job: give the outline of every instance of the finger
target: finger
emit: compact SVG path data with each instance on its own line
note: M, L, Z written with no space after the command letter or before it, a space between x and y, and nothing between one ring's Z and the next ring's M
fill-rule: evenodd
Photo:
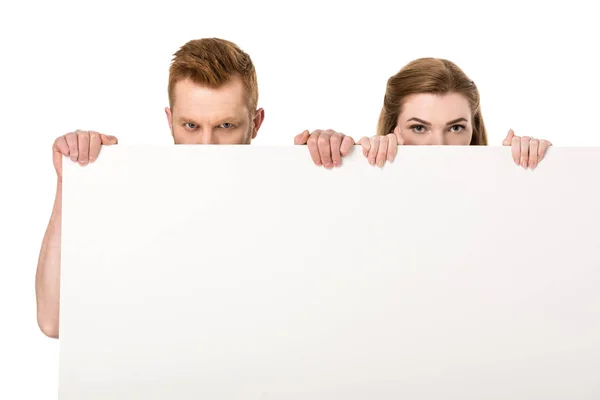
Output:
M360 144L362 148L362 152L365 157L368 157L368 153L371 147L370 140L368 137L363 137L359 140L359 144Z
M520 155L521 151L520 142L520 138L515 136L513 136L511 140L512 140L511 145L511 150L513 159L516 165L520 165Z
M354 146L355 142L353 138L349 136L344 136L340 149L341 155L343 156L347 156L350 152Z
M539 144L538 153L538 164L543 160L549 147L552 146L552 143L546 140L541 140Z
M80 165L86 165L89 161L90 134L86 131L78 133L79 154L78 161Z
M97 159L99 154L101 145L102 143L101 136L98 132L92 131L90 131L90 135L89 156L89 162L92 163Z
M311 133L307 141L307 145L309 149L310 155L315 165L320 166L322 165L322 161L319 153L317 141L322 131L318 130Z
M393 162L397 153L398 142L397 141L397 137L395 134L391 134L387 136L389 137L387 155L388 153L388 160L390 163Z
M538 158L539 140L535 139L531 139L529 145L529 168L533 169L537 166L538 162Z
M382 136L380 139L377 155L376 162L378 167L382 168L385 164L387 157L387 153L389 141L389 137L387 136Z
M530 137L525 136L521 138L520 143L521 154L520 155L520 163L521 167L526 168L527 168L529 160L529 151Z
M321 134L317 140L319 154L324 167L328 169L333 168L333 163L331 153L330 138L332 135L331 131L326 131L321 133Z
M74 132L72 132L65 135L65 139L68 145L69 149L69 154L71 161L76 162L78 158L79 154L78 149L78 140L77 133L78 131Z
M341 146L344 135L336 132L336 133L332 135L330 139L331 153L333 165L335 167L341 166L342 158L341 150Z
M370 164L374 166L376 162L376 157L378 153L378 150L380 141L380 137L378 136L373 136L370 140L370 149L368 155L368 160Z
M297 145L305 145L310 135L310 131L306 130L301 133L295 136L294 140L294 144Z
M506 146L511 146L512 144L512 140L514 136L514 131L511 129L510 129L507 134L506 138L503 141L503 145Z

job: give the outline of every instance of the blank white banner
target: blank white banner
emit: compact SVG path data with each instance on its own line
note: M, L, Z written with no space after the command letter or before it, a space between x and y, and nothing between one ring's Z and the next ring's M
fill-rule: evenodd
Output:
M469 400L600 399L600 148L552 148L537 169L529 172L514 165L508 147L400 147L396 162L381 169L369 165L357 147L337 170L314 167L305 146L273 147L237 146L118 146L103 148L98 162L84 168L64 162L59 400L209 399L328 400L406 399Z

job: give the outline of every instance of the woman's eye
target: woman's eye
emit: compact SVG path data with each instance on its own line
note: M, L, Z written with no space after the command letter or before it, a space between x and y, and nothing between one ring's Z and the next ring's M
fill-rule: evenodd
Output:
M456 133L461 132L466 128L462 125L455 125L451 127L451 131Z
M227 129L231 129L233 126L233 124L229 123L222 123L224 124L220 124L219 127L222 128Z
M416 133L424 133L426 129L425 130L425 126L421 125L414 125L410 128Z
M192 123L185 123L184 126L189 129L194 129L198 126L196 124Z

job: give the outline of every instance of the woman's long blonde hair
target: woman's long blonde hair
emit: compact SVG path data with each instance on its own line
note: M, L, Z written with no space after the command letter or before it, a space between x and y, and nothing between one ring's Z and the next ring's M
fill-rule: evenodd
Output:
M480 107L480 97L477 87L457 65L448 60L436 58L420 58L409 63L393 76L388 79L384 100L377 127L377 135L386 135L393 132L405 98L410 95L421 93L445 94L451 92L463 94L467 98L470 105L472 115L473 135L470 145L487 145L487 137Z

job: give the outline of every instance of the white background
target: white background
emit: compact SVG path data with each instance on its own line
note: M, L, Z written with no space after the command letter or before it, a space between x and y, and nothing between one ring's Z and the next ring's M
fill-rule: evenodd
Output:
M0 399L56 399L59 341L44 337L37 327L35 316L34 278L39 248L51 211L55 185L50 149L54 137L76 129L93 129L118 136L122 143L167 144L171 141L164 114L169 63L174 52L189 39L221 36L237 43L252 56L258 72L260 104L266 111L266 118L255 144L266 145L291 143L293 135L304 129L332 128L357 137L373 134L388 77L414 58L426 56L446 57L460 65L481 90L484 117L492 144L499 144L510 127L518 133L547 138L557 146L599 146L600 132L595 125L600 84L597 42L600 30L591 2L423 2L330 2L322 0L272 3L262 1L224 2L218 6L205 1L132 2L122 1L86 2L4 2L0 9L0 128L3 150L0 159Z

